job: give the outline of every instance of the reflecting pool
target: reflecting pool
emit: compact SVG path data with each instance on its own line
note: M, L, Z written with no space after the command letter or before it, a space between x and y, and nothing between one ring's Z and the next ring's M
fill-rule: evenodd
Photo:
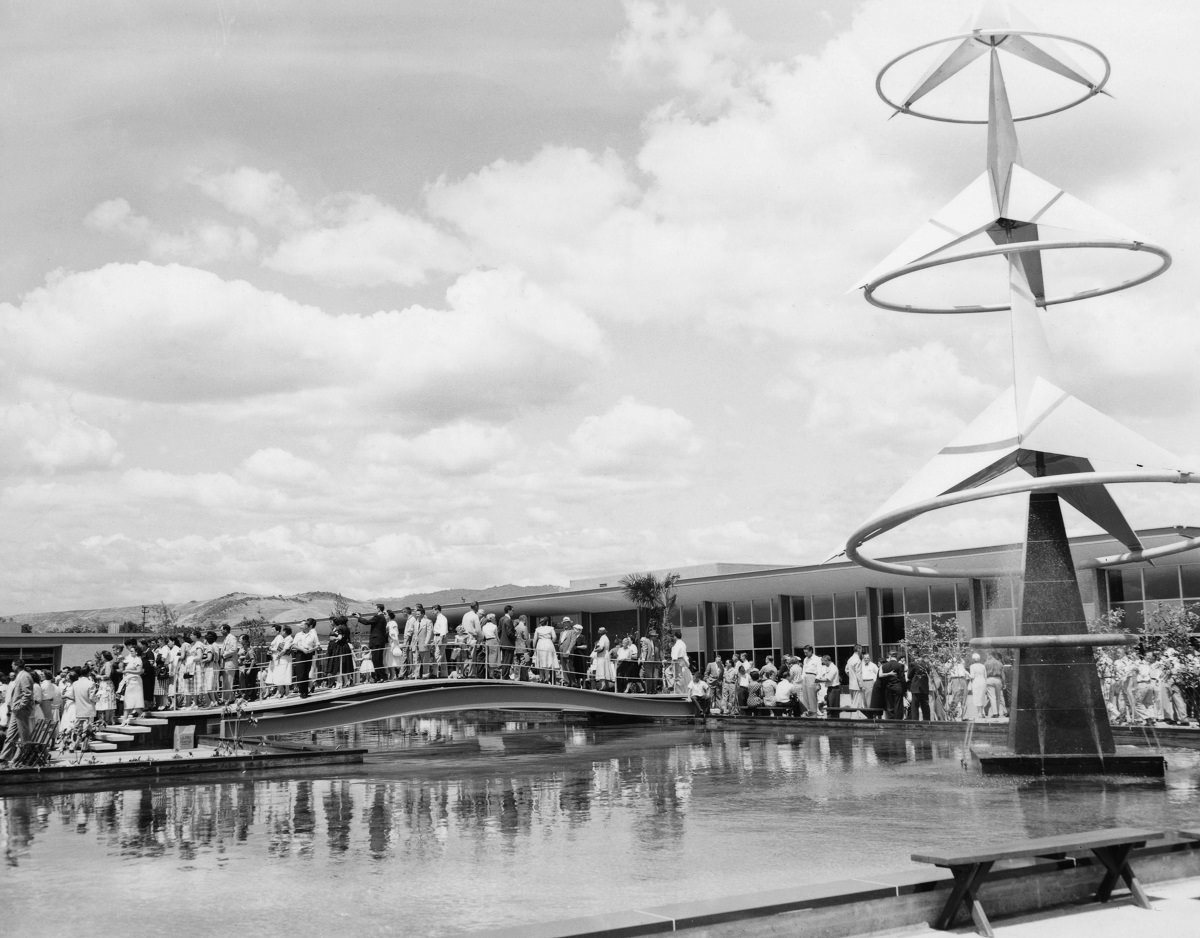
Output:
M584 724L404 718L316 734L318 742L371 749L367 765L306 770L285 778L242 776L67 794L34 793L0 799L0 835L6 854L0 881L0 909L25 935L60 933L66 908L93 934L128 934L130 921L182 938L236 931L330 936L343 926L357 934L433 935L754 891L911 866L908 855L919 846L962 844L973 838L1046 834L1113 824L1168 827L1193 822L1200 812L1200 753L1170 749L1168 781L1078 780L1051 783L982 776L963 767L962 741L914 740L888 734L858 737L793 726L720 729L663 725L592 727Z

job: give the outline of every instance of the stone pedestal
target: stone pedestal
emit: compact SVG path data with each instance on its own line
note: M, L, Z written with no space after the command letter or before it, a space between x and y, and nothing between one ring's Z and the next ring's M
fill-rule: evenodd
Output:
M984 774L1053 775L1088 774L1130 774L1162 777L1166 762L1161 756L1136 752L1116 752L1092 648L1085 645L1022 648L1015 656L1007 752L979 756ZM1082 635L1088 631L1057 494L1031 493L1024 564L1024 588L1018 634L1026 636Z
M1114 745L1092 649L1085 646L1029 648L1018 652L1014 670L1008 744L1015 755L1074 754L1093 756L1113 754ZM1057 494L1033 492L1030 497L1024 567L1024 588L1019 627L1020 635L1084 634L1088 631Z

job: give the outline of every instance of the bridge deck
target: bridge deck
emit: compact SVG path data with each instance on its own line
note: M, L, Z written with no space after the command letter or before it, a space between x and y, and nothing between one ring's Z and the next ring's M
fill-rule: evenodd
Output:
M239 729L242 736L288 734L401 716L472 710L544 710L600 713L641 718L684 718L695 714L694 706L684 697L673 695L624 694L539 683L481 679L434 680L422 679L365 684L339 689L317 691L304 700L296 696L246 703L242 711L246 720ZM223 718L231 722L235 717L219 708L156 713L175 724L207 724L213 727ZM251 713L257 723L248 723Z

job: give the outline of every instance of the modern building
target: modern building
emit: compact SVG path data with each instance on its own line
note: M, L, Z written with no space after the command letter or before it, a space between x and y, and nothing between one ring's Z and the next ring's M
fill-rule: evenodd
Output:
M784 567L718 563L680 569L675 627L680 629L696 665L703 665L714 656L750 651L756 659L796 652L808 644L844 663L856 642L878 654L885 654L903 639L909 618L954 617L968 637L1014 635L1020 605L1022 545L1011 544L889 558L974 574L957 578L929 579L871 572L849 562ZM1148 604L1200 602L1200 548L1154 564L1079 571L1079 583L1088 620L1115 609L1124 611L1126 628L1140 630ZM487 608L498 612L508 602L534 622L546 616L556 623L565 615L582 624L587 641L594 641L602 626L611 637L639 631L646 624L646 614L632 607L623 594L619 575L572 581L565 591L489 601ZM38 634L0 635L0 667L19 654L42 667L78 664L125 638L122 634ZM1071 542L1075 564L1122 552L1125 547L1107 535L1074 538ZM1161 528L1138 532L1150 547L1180 539L1177 528ZM464 605L444 609L453 624L467 611Z

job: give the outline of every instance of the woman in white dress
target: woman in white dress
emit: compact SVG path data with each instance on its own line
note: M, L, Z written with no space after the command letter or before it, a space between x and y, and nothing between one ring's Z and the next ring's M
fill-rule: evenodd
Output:
M614 663L610 653L610 641L604 628L599 628L599 636L593 651L593 670L597 684L597 689L603 690L612 688L615 684L616 675Z
M287 696L293 681L293 671L292 650L293 640L291 627L285 625L282 630L283 641L280 648L276 678L280 696Z
M539 680L546 682L551 681L558 666L558 657L556 645L556 637L554 627L547 622L535 628L534 637L534 666L538 670Z
M125 653L121 660L122 685L124 693L122 698L124 709L123 722L141 716L145 705L142 675L145 668L137 649L135 640L127 638Z
M987 673L978 653L973 653L969 670L969 682L966 720L977 720L983 717L986 698Z
M392 680L403 676L400 670L403 666L405 661L404 651L401 645L401 637L399 623L395 620L394 615L389 614L387 625L387 642L384 655L384 666L387 680Z
M116 709L115 676L117 666L114 662L113 654L106 650L101 653L102 660L97 673L95 707L99 721L107 725L114 722Z

